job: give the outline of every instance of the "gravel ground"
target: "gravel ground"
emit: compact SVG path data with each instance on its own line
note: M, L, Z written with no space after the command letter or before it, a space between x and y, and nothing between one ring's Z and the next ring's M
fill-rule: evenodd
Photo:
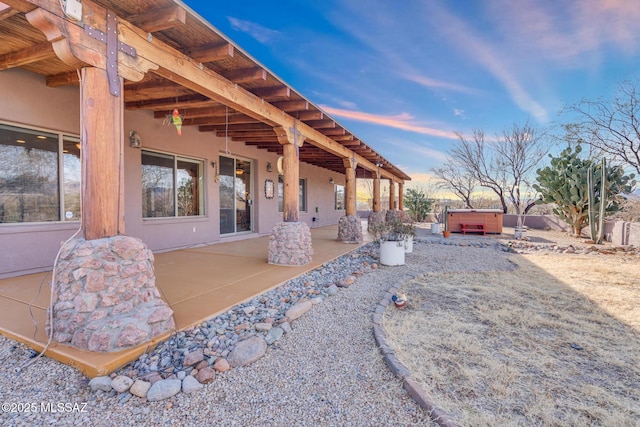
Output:
M25 369L16 372L34 353L27 347L0 336L0 401L5 404L0 415L0 425L57 425L153 425L307 426L432 425L428 416L408 395L386 365L375 343L372 333L371 313L389 287L429 271L484 271L509 267L501 238L452 235L450 239L430 235L429 229L419 228L413 254L407 256L407 265L399 267L382 267L376 270L369 269L350 287L341 289L337 295L328 297L292 325L293 330L271 346L264 357L251 365L216 375L216 380L194 394L179 394L170 399L151 403L126 393L121 394L90 391L87 378L74 369L45 357ZM318 271L309 276L317 281Z

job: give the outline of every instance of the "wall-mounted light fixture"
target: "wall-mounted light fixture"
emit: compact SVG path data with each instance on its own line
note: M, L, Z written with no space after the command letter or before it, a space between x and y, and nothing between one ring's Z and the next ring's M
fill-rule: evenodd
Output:
M141 148L141 137L137 131L133 130L131 130L129 135L130 147L135 148Z
M332 184L334 184L334 178L332 177L329 178L329 183Z
M268 172L272 172L272 166L271 162L267 162L266 165L266 171Z

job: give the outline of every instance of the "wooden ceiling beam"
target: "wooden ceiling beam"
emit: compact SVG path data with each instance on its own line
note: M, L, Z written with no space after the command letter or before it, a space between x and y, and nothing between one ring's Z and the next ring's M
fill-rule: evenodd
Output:
M344 135L340 136L332 136L331 139L343 143L343 145L360 145L360 144L359 140L354 143L353 144L354 139L354 135ZM350 144L346 144L343 142L353 142Z
M194 107L192 108L200 107L204 107L215 102L201 94L192 94L194 95L189 95L174 97L146 100L126 102L124 107L129 110L163 110L177 108Z
M235 57L235 47L229 43L225 42L223 43L207 44L191 49L187 49L184 53L196 61L204 63L209 62L215 62Z
M267 100L272 99L276 99L289 98L291 94L291 89L287 86L272 86L274 87L257 88L252 90L251 92L258 97Z
M176 4L165 7L150 9L140 14L131 16L127 18L128 21L147 32L152 33L172 28L186 24L186 10L182 7Z
M77 71L72 71L70 72L61 73L59 74L46 76L46 86L51 87L59 87L63 86L72 85L79 86L79 76Z
M323 135L331 137L333 136L337 136L346 135L347 131L343 128L337 128L333 129L320 129L320 131Z
M9 7L10 8L15 10L20 13L27 13L37 8L37 6L25 0L3 0L1 4Z
M239 114L230 114L228 118L223 116L219 117L210 117L192 118L186 117L183 121L183 126L189 126L196 125L200 126L213 125L223 125L226 123L232 124L243 123L255 123L256 119L248 116L244 114Z
M311 111L300 111L297 115L296 113L296 118L302 121L316 120L320 120L324 119L324 113L321 111L313 111L309 110Z
M309 110L310 106L309 102L305 100L294 100L292 101L277 101L271 102L275 107L287 113Z
M6 4L2 3L0 3L0 21L1 21L10 17L16 14L20 13L20 11Z
M275 132L271 131L272 132L266 131L231 131L219 130L216 132L217 136L225 136L227 135L231 137L246 137L248 138L265 137L277 139Z
M190 118L194 118L218 116L224 116L227 114L233 114L237 112L223 105L217 105L215 106L208 107L190 108L185 108L184 114ZM170 109L160 110L154 111L154 118L163 118L172 113L173 109L169 108Z
M234 82L234 83L240 83L238 84L258 81L266 81L267 73L265 69L258 67L252 67L254 68L238 69L232 70L225 73L225 77Z
M305 122L308 125L315 129L332 129L337 127L336 121L332 120L310 120Z
M44 60L55 58L56 54L51 43L49 42L44 42L22 49L10 52L0 55L0 71L23 66L32 63Z

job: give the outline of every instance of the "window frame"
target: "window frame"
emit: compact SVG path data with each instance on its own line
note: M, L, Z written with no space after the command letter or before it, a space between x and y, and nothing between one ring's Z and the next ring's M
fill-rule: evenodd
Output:
M79 215L68 219L66 215L65 186L65 152L64 143L67 142L77 144L81 143L80 136L71 132L67 132L59 130L2 120L0 120L0 131L4 130L34 134L48 134L55 138L55 143L56 149L55 153L57 157L55 163L57 170L56 177L57 183L57 219L30 221L0 222L0 226L32 225L37 224L61 224L79 222L82 214L81 209L81 201ZM81 164L82 160L80 147L78 147L78 159L80 170L80 175L78 185L78 197L81 198Z
M346 185L334 184L334 210L338 211L347 209L346 208ZM339 207L338 203L339 201L338 197L340 193L338 190L340 188L342 189L341 194L342 195L341 204L342 207Z
M152 220L175 219L186 219L201 218L206 216L206 190L205 185L206 181L205 176L205 159L201 158L188 156L159 150L145 148L141 150L140 170L141 172L141 183L142 187L141 198L142 217L143 221ZM145 188L142 182L143 166L144 168L143 157L146 154L161 158L171 158L172 162L172 179L173 201L173 215L159 216L145 216L144 201L145 193L144 195ZM198 203L199 213L195 215L179 215L179 189L178 174L181 169L177 168L180 161L198 165L198 184L197 188L198 194Z
M299 193L299 212L307 213L307 201L308 193L307 178L299 178L298 195ZM277 187L278 205L278 212L283 212L283 175L278 175Z

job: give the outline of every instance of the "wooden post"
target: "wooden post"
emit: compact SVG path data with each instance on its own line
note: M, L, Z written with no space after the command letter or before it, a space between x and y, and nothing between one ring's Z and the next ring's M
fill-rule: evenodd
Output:
M346 182L345 189L345 216L356 216L356 171L357 163L355 158L343 158L343 162L345 167Z
M279 142L283 147L283 157L284 155L283 165L283 222L298 222L299 218L299 148L305 140L301 135L297 134L295 129L286 129L282 127L274 127Z
M377 172L373 172L373 212L380 212L381 207L380 206L380 192L381 194L380 187L380 176L379 172L375 171Z
M83 68L81 80L81 131L82 185L82 226L85 239L91 240L109 237L124 233L124 196L123 185L124 179L123 156L123 98L112 96L109 91L109 83L106 71L98 68ZM123 80L119 77L119 84L122 90Z
M403 182L399 182L401 183L398 183L398 210L402 211L403 209L403 186L404 186Z
M395 183L393 180L389 180L389 210L395 210L396 207L395 202Z

